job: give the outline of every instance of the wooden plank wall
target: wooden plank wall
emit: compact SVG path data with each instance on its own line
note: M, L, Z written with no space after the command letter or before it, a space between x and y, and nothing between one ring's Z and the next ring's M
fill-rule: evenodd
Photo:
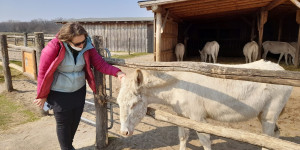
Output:
M164 31L162 35L162 54L161 52L162 61L175 61L175 47L177 43L178 37L178 23L177 23L173 21L168 20L166 23Z
M103 36L104 42L104 46L110 50L111 51L119 51L128 52L130 46L130 52L151 52L153 48L148 46L148 36L147 29L149 24L146 22L124 23L126 22L115 22L113 23L108 23L83 24L84 27L90 35L91 36L96 35Z

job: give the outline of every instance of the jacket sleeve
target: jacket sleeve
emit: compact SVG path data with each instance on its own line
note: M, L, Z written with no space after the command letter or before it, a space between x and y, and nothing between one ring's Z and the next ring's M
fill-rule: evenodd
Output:
M121 71L120 69L109 64L103 59L101 55L97 52L95 48L92 49L88 51L90 51L90 61L91 63L95 68L96 69L100 72L101 72L105 74L112 75L116 77L117 77L117 72Z
M37 86L37 94L38 96L41 91L41 86L44 81L45 76L50 66L57 56L60 48L59 43L56 41L53 40L49 42L47 46L43 49L41 53L40 60L38 68ZM44 98L46 97L41 97Z

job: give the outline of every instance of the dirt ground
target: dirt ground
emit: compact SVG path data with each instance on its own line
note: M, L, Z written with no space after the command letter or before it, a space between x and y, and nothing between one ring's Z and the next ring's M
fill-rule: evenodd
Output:
M106 150L114 150L127 149L138 150L142 149L161 150L168 150L179 149L179 143L177 127L169 123L157 121L149 117L145 117L142 121L136 128L133 136L127 138L120 135L119 131L120 127L119 112L117 105L113 105L113 115L114 119L113 128L109 130L109 144ZM56 150L60 149L56 135L56 129L54 117L50 111L50 114L37 121L17 126L5 131L0 131L0 150L13 150L17 149L32 150ZM300 91L300 87L295 87L289 100L286 106L285 112L278 121L278 123L281 133L280 138L286 140L300 144ZM12 92L13 97L32 109L37 110L37 108L32 104L32 100L36 97L36 82L28 79L22 80L13 80L13 85L16 91ZM81 121L75 136L74 142L73 143L75 148L81 150L90 150L94 149L96 127L86 122ZM213 144L212 148L216 150L258 150L260 147L212 135L211 138ZM209 120L209 122L218 125L239 129L250 131L250 132L261 133L261 126L258 119L253 119L246 122L238 123L222 123ZM186 148L192 150L202 148L195 132L192 131ZM92 105L86 104L83 116L84 117L95 121L95 113ZM113 78L113 97L116 97L118 93L120 85L119 81L115 78ZM150 61L153 59L153 55L148 55L135 58L138 61ZM86 96L88 101L93 102L93 96L91 91L89 88ZM123 71L129 74L134 69L120 67ZM159 105L154 106L157 107L170 110L169 108ZM0 89L4 89L4 85L0 85Z

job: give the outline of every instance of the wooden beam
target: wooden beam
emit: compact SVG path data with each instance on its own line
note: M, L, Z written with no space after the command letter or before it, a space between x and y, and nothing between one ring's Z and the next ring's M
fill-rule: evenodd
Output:
M151 8L152 11L155 12L162 12L162 8L161 7L157 5L153 5Z
M117 65L126 67L144 69L148 70L169 71L176 71L193 72L212 77L227 79L242 80L257 82L273 84L277 84L286 85L296 86L300 87L300 72L292 71L278 71L266 70L252 69L234 68L218 66L213 64L206 63L200 62L146 62L137 62L128 60L108 58L104 58L107 62L113 65Z
M297 0L289 0L294 4L299 8L300 8L300 2Z
M156 61L162 61L161 54L162 53L161 50L161 42L162 44L161 38L162 40L161 35L162 19L162 15L161 11L162 11L161 7L160 7L156 5L155 5L153 6L152 7L152 11L155 12L155 17L156 15L155 21L155 25L156 29L155 34L155 40L156 46L155 44L156 56Z
M255 37L256 37L255 32L255 18L257 17L253 16L252 19L251 30L251 34L250 41L254 41Z
M219 2L215 0L190 0L192 1L187 1L183 3L174 3L166 4L165 3L164 8L176 8L180 7L193 6L207 4L213 2ZM228 0L222 0L223 2Z
M300 24L300 10L297 10L296 15L296 20L297 24Z
M295 58L294 62L295 60L295 64L294 64L297 68L299 65L299 59L300 53L299 55L300 51L300 25L299 23L298 36L298 42L296 50L295 56L294 60Z
M262 8L259 14L257 22L258 24L258 30L259 34L258 45L259 46L258 53L258 59L259 59L263 58L261 57L262 51L262 45L263 35L264 25L267 21L268 15L268 11L266 11L263 9Z
M300 10L297 10L296 17L296 22L297 22L299 26L298 33L298 42L295 55L295 64L294 64L297 68L299 66L299 62L300 52Z
M281 39L282 31L283 17L280 17L279 20L278 35L278 36L277 40L280 41Z
M154 118L154 119L174 124L183 127L196 130L196 131L205 133L212 134L223 137L233 139L238 141L245 142L255 145L270 149L279 150L287 149L290 150L299 150L300 148L300 144L295 143L288 141L283 140L263 134L258 134L245 131L238 129L233 129L220 126L214 125L207 123L198 122L190 119L174 115L171 114L163 111L154 109L154 108L149 107L147 108L147 112L146 114Z
M165 7L163 8L169 9L173 11L178 11L183 10L181 11L188 10L194 11L197 10L207 10L205 11L212 9L223 9L229 7L234 7L237 9L239 9L239 7L247 8L251 8L259 6L261 7L266 6L267 2L255 1L238 1L234 2L230 1L226 0L228 1L217 1L209 3L199 4L190 5L186 6L180 6L172 8L169 8Z
M191 1L189 0L157 0L155 1L148 1L138 2L139 6L142 8L149 6L158 5L162 5L171 3L175 3L187 1Z
M164 18L163 24L161 29L161 33L163 33L167 19L168 19L169 11L168 9Z
M171 9L170 11L174 13L174 14L187 15L194 15L192 16L199 15L204 15L215 13L227 12L234 11L240 11L240 10L256 8L262 7L265 6L261 4L258 4L254 5L250 5L252 6L246 5L242 5L237 7L235 6L218 7L210 8L212 9L202 8L204 9L193 8L184 10L180 10L176 11Z
M265 11L270 11L272 9L285 2L287 0L273 0L273 1L268 4L268 5L263 8Z
M153 6L152 7L152 11L155 12L160 12L162 14L168 14L166 15L170 17L168 18L171 18L176 21L178 22L182 22L182 19L177 16L173 14L168 10L166 11L167 10L159 6L155 5Z

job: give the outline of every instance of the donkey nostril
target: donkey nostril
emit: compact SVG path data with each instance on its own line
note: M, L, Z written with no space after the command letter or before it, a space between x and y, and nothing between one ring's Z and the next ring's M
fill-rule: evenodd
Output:
M127 131L126 134L127 137L129 135L129 131Z

